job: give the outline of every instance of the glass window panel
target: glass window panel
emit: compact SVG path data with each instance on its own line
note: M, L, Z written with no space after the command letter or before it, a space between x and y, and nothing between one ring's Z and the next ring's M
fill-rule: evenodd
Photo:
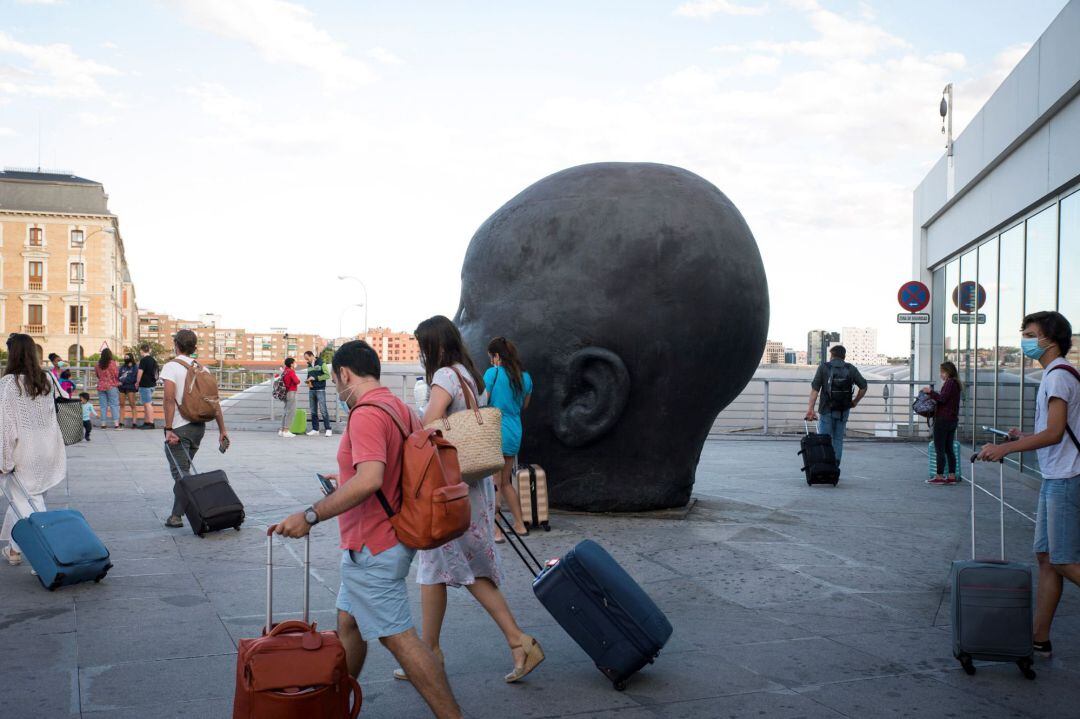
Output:
M971 321L977 313L966 311L955 303L951 303L958 320L957 329L959 347L957 366L961 383L965 390L962 394L957 434L960 443L969 444L973 443L974 395L965 389L973 386L975 373L975 348L976 330ZM965 290L965 286L974 286L977 280L978 258L977 249L973 249L962 255L960 262L960 286L957 293L957 300L963 305L960 291Z
M998 360L997 423L1000 428L1007 429L1020 426L1021 420L1020 403L1022 360L1019 344L1020 340L1020 324L1023 318L1024 262L1024 224L1019 224L1001 235L999 241L998 330ZM1009 455L1008 461L1015 464L1017 460L1016 455Z
M975 408L974 432L978 444L992 441L992 435L981 430L981 426L996 426L997 349L998 289L998 237L981 245L978 251L978 282L986 294L986 303L980 311L987 318L985 323L976 325L975 377L966 394L974 398Z
M956 313L956 309L951 300L952 293L956 290L959 282L959 275L960 265L959 260L953 260L946 265L945 272L945 285L943 289L943 294L946 299L943 305L943 314L942 323L944 332L943 353L944 359L951 361L959 367L958 346L958 325L952 322L952 315Z
M931 358L930 367L935 368L944 356L944 340L946 324L941 320L944 316L946 305L944 297L945 275L945 268L939 268L933 272L931 286L931 296L932 300L931 309ZM917 377L916 379L922 380L929 379L924 377ZM934 376L933 369L931 369L930 377Z
M1059 274L1059 287L1058 310L1071 322L1073 329L1073 342L1068 358L1074 365L1080 365L1080 192L1076 192L1062 200L1060 213Z
M1058 205L1053 205L1027 220L1025 274L1025 314L1046 310L1056 310L1057 290L1057 231ZM1031 432L1034 425L1035 403L1042 376L1042 367L1036 362L1024 358L1023 405L1022 430ZM1022 457L1023 470L1038 473L1037 453L1025 452Z

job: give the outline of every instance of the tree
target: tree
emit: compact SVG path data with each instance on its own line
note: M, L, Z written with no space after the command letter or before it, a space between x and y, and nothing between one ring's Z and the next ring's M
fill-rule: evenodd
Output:
M150 354L155 360L160 365L171 356L165 346L158 342L154 341L149 341L145 343L149 346ZM135 357L137 361L140 356L139 346L124 347L124 353L131 353Z

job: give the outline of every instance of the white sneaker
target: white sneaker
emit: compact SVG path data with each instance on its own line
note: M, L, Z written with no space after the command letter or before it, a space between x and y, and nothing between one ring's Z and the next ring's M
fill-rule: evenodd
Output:
M331 429L327 429L325 432L325 436L328 437L334 436L333 435L333 433Z
M309 430L306 434L308 436L314 436L319 434L320 433L316 430L312 429L313 430Z
M285 438L291 438L296 436L296 435L289 431L284 431L281 436Z
M283 436L284 432L284 430L279 429L277 433L277 434L279 437Z

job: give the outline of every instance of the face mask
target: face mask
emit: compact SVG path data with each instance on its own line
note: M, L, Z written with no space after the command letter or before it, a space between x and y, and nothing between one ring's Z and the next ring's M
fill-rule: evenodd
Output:
M355 392L353 387L348 385L343 388L337 388L339 400L346 408L351 408L351 403L348 401L354 396Z
M1033 360L1039 360L1044 353L1046 348L1040 347L1038 338L1029 338L1025 337L1021 339L1021 348L1024 355Z

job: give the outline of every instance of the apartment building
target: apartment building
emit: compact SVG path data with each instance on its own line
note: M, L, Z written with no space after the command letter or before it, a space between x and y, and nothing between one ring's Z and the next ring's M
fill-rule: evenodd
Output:
M406 332L396 332L388 328L375 327L358 337L367 342L378 354L381 362L407 363L415 364L420 362L420 356L419 347L414 335Z
M54 352L71 360L96 354L106 345L117 352L134 343L139 331L135 290L126 261L118 218L110 212L102 183L66 173L8 169L0 171L0 325L6 333L21 332L31 335L44 356Z
M760 364L785 364L785 350L783 342L768 340L766 342L762 358Z
M858 365L874 365L881 364L881 357L878 352L877 346L878 334L876 328L842 327L841 342L846 350L846 361Z
M289 356L299 359L305 351L321 352L328 343L318 334L288 332L287 328L273 328L268 332L251 331L247 329L220 327L221 315L202 314L198 320L177 319L168 314L146 311L139 313L139 339L146 341L157 341L170 350L173 336L179 329L192 329L198 338L198 357L205 362L258 362L262 363L279 362Z

